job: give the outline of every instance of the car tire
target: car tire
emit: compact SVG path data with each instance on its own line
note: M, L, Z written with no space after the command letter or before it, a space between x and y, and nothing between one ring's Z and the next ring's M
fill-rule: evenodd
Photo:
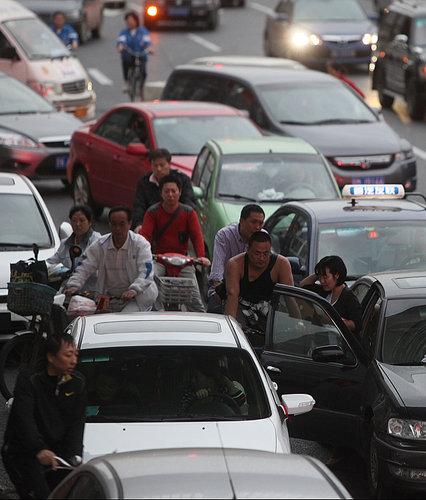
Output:
M426 101L424 97L420 93L417 88L416 82L414 78L411 78L408 80L406 93L407 111L409 115L412 120L422 120L424 117L426 105Z
M91 31L88 24L86 18L82 19L81 25L79 31L79 43L81 44L86 44L90 37Z
M101 216L103 211L103 207L95 202L92 196L89 181L86 173L83 168L79 168L75 173L73 177L72 188L72 196L75 204L84 205L88 205L92 208L95 218L99 219Z
M218 12L217 10L213 10L209 15L207 22L207 29L210 30L214 30L217 28L218 24Z
M383 481L382 472L379 459L376 442L376 434L373 428L370 433L367 461L367 480L371 498L392 498L392 493L385 485Z

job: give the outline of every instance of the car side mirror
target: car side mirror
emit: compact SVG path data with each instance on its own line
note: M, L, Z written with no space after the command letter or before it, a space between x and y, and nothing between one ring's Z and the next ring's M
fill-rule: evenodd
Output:
M204 196L204 191L201 187L197 186L193 186L193 190L195 198L198 199L202 199Z
M407 44L408 42L408 36L405 34L398 34L394 37L394 41L397 42L404 44Z
M60 224L59 231L59 235L61 240L70 236L71 236L72 232L73 232L71 224L68 222L64 221Z
M7 46L2 49L0 53L0 57L2 58L9 59L15 61L16 61L20 60L19 56L14 46Z
M307 394L281 394L281 400L287 411L288 415L297 415L305 413L311 411L315 403L315 401L313 397Z
M346 357L344 352L339 346L335 345L326 345L324 346L320 346L313 349L312 353L312 357L313 361L321 362L325 363L330 362L342 362Z
M131 155L137 155L135 156L145 155L149 152L145 144L141 143L129 143L126 148L126 153L130 154Z

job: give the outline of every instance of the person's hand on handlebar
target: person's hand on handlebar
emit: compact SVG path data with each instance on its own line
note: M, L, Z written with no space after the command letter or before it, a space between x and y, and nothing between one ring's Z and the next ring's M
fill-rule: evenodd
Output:
M37 453L36 457L40 464L44 466L52 466L50 467L55 471L58 465L58 462L55 457L55 453L50 450L46 449L43 449Z
M70 289L65 289L64 292L65 295L70 296L74 295L74 294L78 293L79 289L77 288L68 288Z
M133 299L137 294L135 291L131 290L128 290L124 292L123 293L121 296L121 300L124 302L126 302Z
M200 257L196 260L202 265L207 267L211 265L211 263L209 259L205 257Z

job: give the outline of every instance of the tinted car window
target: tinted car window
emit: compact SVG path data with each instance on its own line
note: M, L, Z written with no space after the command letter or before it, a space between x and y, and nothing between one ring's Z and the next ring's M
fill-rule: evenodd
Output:
M375 355L375 350L377 341L379 320L380 318L380 311L382 300L380 296L376 294L372 298L369 305L363 320L363 326L361 334L361 338L362 344L367 353L371 360Z
M309 246L309 229L307 217L303 214L298 214L292 221L284 239L282 247L282 255L297 257L300 259L300 264L306 269L308 268Z
M210 154L207 158L205 167L202 172L200 182L200 186L204 191L207 194L211 179L213 171L214 171L214 162L215 164L214 158L212 154Z
M207 158L210 152L208 148L203 148L197 159L193 172L192 177L192 181L195 186L199 186L200 184L202 173L206 163Z
M146 145L149 150L150 146L150 142L146 123L145 119L142 115L138 113L134 113L131 117L124 130L123 144L126 145L130 143L142 143Z
M205 75L197 73L183 73L173 75L169 80L162 96L162 99L194 100L220 102L223 102L223 80L210 75Z
M271 414L263 384L256 367L247 351L241 349L179 346L162 346L160 347L139 347L96 349L82 350L79 357L79 370L85 374L88 382L88 397L87 420L104 422L133 421L182 421L203 420L208 416L220 419L241 420L265 418ZM210 396L200 401L195 393L205 386L206 382L211 387Z
M120 145L125 146L128 144L127 137L125 133L131 118L132 113L131 110L123 109L119 109L106 117L97 128L94 133L104 138Z

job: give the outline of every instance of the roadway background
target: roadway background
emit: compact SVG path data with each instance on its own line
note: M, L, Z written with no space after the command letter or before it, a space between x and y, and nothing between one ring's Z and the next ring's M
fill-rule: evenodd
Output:
M149 58L147 85L149 89L159 89L175 65L185 63L193 58L214 55L242 55L263 56L263 31L266 13L272 12L278 0L264 0L252 1L248 0L244 8L224 8L220 10L220 22L216 31L207 31L200 27L169 26L150 32L155 54ZM118 9L106 9L102 37L98 40L91 40L85 45L79 48L77 55L91 75L97 96L97 118L115 105L127 99L122 92L122 80L120 59L115 47L118 33L124 26L123 15L125 11ZM426 154L424 141L426 126L424 122L412 122L407 114L405 102L397 97L392 110L383 110L383 117L396 132L413 144L417 157L418 179L417 190L426 194ZM335 465L333 470L346 486L354 498L369 498L364 476L364 467L362 461L353 453L348 453L341 462ZM51 212L57 226L66 219L72 202L68 191L57 181L36 183ZM350 70L349 76L361 89L366 95L366 100L371 106L380 107L376 92L371 90L371 81L366 67L357 67ZM326 462L331 455L331 450L317 443L292 439L293 451L297 453L308 453ZM0 498L16 498L11 491L11 485L0 463ZM4 409L4 401L0 396L0 434L2 436L7 415ZM108 231L106 211L96 225L96 229L103 233ZM127 10L133 9L142 12L142 2L137 0L127 0ZM372 11L372 0L360 0L368 11Z

